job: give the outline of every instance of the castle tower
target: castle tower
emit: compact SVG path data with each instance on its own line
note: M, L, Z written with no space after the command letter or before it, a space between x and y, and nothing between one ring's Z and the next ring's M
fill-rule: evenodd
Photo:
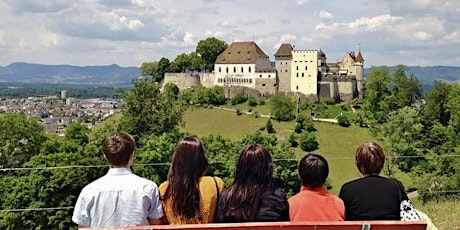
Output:
M327 71L327 59L325 54L320 48L320 51L318 53L318 72L322 74L321 75L325 74Z
M278 73L279 83L278 82L279 87L279 91L287 92L291 91L291 69L292 53L293 47L289 44L282 44L278 50L274 55L275 55L275 67Z
M364 70L363 66L364 64L364 60L360 51L359 52L356 58L355 57L355 62L353 65L355 69L354 71L356 76L357 85L358 97L362 99L363 97L364 91L363 93L364 85Z

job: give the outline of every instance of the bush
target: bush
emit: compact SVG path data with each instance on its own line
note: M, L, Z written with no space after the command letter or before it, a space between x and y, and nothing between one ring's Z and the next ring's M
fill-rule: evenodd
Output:
M256 98L252 96L249 96L247 100L247 104L252 107L254 107L258 105Z
M237 108L236 113L238 116L242 115L242 112L239 108L238 110Z
M273 133L277 133L276 132L273 126L271 119L268 119L265 128L266 126L266 129L269 134Z
M291 133L291 135L289 137L288 141L291 145L291 147L296 147L298 146L298 142L297 141L298 137L295 133Z
M322 100L325 104L330 105L335 105L336 104L336 100L333 98L327 98Z
M247 96L244 93L244 91L241 91L237 93L231 100L231 104L234 105L240 104L246 101L247 100Z
M349 127L351 125L350 120L347 115L340 115L337 117L338 123L339 125L345 127Z
M265 105L266 103L265 99L261 98L258 100L258 105Z
M319 144L316 140L316 137L314 133L308 132L302 132L304 133L300 134L299 139L300 148L305 151L309 152L318 149Z

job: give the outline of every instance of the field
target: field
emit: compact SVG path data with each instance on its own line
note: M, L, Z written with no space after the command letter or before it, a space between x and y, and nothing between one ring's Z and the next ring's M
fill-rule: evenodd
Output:
M315 126L317 129L317 139L319 143L319 149L314 152L321 154L328 160L330 168L330 173L329 180L332 186L331 192L337 195L343 183L358 178L359 174L354 164L354 152L357 146L366 141L370 141L375 140L366 129L355 126L351 126L347 128L342 127L336 124L321 122L316 122ZM239 140L246 134L251 134L266 124L268 118L261 117L256 118L252 115L245 114L238 116L235 112L218 109L209 109L193 107L184 114L185 125L181 130L199 136L206 136L212 134L219 135L232 140ZM460 223L458 219L458 213L460 213L460 205L459 201L453 203L444 201L439 203L431 202L423 204L418 200L415 197L413 201L416 207L428 214L433 220L439 229L460 229ZM294 122L272 122L279 138L287 138L293 130ZM393 169L394 176L403 182L406 187L412 187L412 182L409 176L397 171ZM302 157L306 153L299 149L295 149L298 157Z

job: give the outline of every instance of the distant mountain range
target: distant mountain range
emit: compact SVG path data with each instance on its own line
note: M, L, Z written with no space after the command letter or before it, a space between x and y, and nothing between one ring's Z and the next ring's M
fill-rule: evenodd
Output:
M46 84L67 84L90 85L117 87L130 87L132 79L140 76L141 72L140 68L134 67L121 67L115 64L106 66L83 66L85 67L66 65L47 65L16 62L4 67L0 67L0 82L19 83L27 83L31 84L35 83Z
M137 67L121 67L115 64L106 66L86 66L56 65L51 65L33 64L20 62L16 62L4 67L0 67L0 82L15 83L25 83L32 84L36 83L45 84L63 84L86 85L97 86L120 87L130 87L132 79L140 77L142 71ZM409 77L412 74L420 80L423 85L425 90L429 90L435 81L442 81L451 82L456 81L460 82L460 67L438 66L429 67L409 66L406 69L406 73ZM369 68L365 68L364 75L367 76L369 72ZM395 67L389 67L391 72Z

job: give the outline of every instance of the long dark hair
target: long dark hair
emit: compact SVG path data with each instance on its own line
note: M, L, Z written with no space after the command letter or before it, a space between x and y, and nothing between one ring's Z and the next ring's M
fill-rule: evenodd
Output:
M226 190L222 194L224 200L226 213L231 213L232 217L231 218L237 221L254 221L260 208L263 195L273 191L274 187L273 178L273 164L271 156L268 150L264 146L257 144L247 144L240 154L236 162L235 176L233 184Z
M205 149L201 141L196 136L188 136L179 142L172 156L171 163L167 177L169 183L163 199L171 198L173 211L183 218L188 219L201 219L200 208L200 198L198 186L199 178L203 176L208 168L208 161Z

